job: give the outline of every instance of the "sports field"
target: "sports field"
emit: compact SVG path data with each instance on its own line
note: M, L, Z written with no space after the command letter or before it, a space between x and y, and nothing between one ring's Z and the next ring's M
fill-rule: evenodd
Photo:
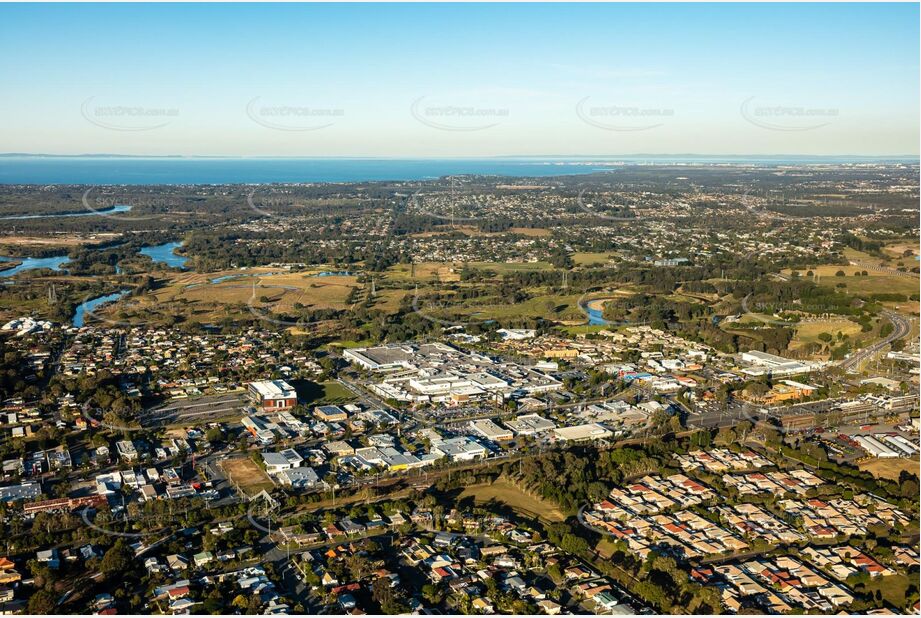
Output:
M592 252L575 252L572 256L573 262L577 265L581 266L592 265L606 265L609 260L616 256L616 254L611 252L606 253Z

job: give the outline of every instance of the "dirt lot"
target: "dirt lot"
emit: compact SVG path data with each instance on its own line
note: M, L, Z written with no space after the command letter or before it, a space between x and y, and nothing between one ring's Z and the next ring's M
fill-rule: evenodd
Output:
M442 282L456 282L460 280L460 265L455 269L454 264L423 262L415 264L415 276L412 276L412 267L408 264L398 264L391 267L387 270L386 277L395 281L416 281L422 284L435 280Z
M484 485L474 485L467 488L460 494L459 499L472 496L476 503L484 503L492 501L500 502L524 514L538 517L549 522L560 522L565 520L565 515L559 508L549 502L535 496L529 495L511 483L501 479L492 484Z
M907 263L909 263L915 259L910 256L904 258L903 253L909 249L914 255L918 255L919 248L917 242L913 241L911 242L899 242L886 245L883 249L885 253L897 259L903 259Z
M552 233L549 229L543 228L534 228L512 227L509 231L514 234L517 234L529 237L549 237Z
M265 472L254 462L250 459L241 457L222 461L220 465L234 486L238 487L240 491L251 497L256 495L263 490L271 490L274 485Z
M894 480L898 480L900 473L904 470L919 476L919 461L901 458L893 459L884 459L874 458L859 464L859 469L871 472L876 477Z
M11 246L30 246L51 247L55 246L68 247L92 243L99 243L108 242L118 239L121 235L115 234L84 236L76 234L62 234L51 236L4 236L0 237L0 245Z

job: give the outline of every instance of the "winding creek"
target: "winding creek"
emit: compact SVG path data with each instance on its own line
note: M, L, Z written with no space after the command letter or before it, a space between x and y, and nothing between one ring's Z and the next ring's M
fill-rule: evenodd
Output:
M580 307L587 316L588 320L588 325L609 325L612 323L603 318L603 312L604 302L612 298L599 298L597 299L586 300L580 302Z
M121 290L121 291L93 298L85 301L78 306L75 311L72 320L73 327L81 327L85 325L86 318L87 314L91 314L94 310L104 304L116 301L130 292L130 290Z

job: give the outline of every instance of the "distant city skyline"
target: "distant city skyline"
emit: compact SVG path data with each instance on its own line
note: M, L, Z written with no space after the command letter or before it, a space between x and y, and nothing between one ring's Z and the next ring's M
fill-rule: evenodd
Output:
M641 154L873 156L917 156L919 151L918 4L822 4L268 4L134 4L0 5L0 75L7 95L0 99L0 152L68 155L386 157L393 158L531 156L615 157Z

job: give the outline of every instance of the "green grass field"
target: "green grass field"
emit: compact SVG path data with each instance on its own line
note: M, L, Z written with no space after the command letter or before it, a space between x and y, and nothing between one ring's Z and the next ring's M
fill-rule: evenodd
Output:
M542 318L554 320L576 320L584 318L584 314L579 310L577 304L581 295L575 294L567 295L544 293L519 303L512 303L501 301L497 299L481 299L468 304L453 306L445 310L427 310L423 304L420 308L434 317L446 317L450 314L466 316L470 319L480 320L517 318L521 317Z
M909 276L902 276L891 274L885 271L876 271L860 266L846 266L824 265L809 270L820 276L818 283L822 287L834 288L840 283L846 284L846 290L851 294L901 293L907 295L918 293L919 285L919 275ZM869 272L867 276L854 276L854 272L861 272L865 270ZM835 276L838 271L844 272L846 276ZM805 276L805 270L800 270L801 276ZM875 263L880 260L876 259L867 263ZM784 274L789 274L790 270L784 270Z
M598 252L577 252L572 255L572 258L575 265L582 266L596 264L604 265L612 258L616 257L616 254L611 252L604 253Z
M307 380L290 380L291 383L297 391L300 399L305 405L310 406L329 404L337 404L348 403L355 400L355 395L348 389L336 381L318 382Z

